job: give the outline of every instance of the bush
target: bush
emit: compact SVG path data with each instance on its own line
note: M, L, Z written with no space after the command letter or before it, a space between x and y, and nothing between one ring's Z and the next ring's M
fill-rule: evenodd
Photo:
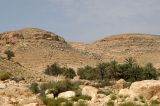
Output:
M58 98L56 99L52 98L54 99L43 97L41 98L43 102L46 106L63 106L60 104L64 103L68 103L68 100L63 98ZM68 105L63 105L66 106ZM71 104L71 106L72 106L72 105Z
M13 51L9 49L5 50L4 52L7 56L8 61L9 60L13 57L15 56Z
M84 68L79 68L77 72L78 76L80 76L80 80L81 79L93 80L100 79L100 77L97 70L96 69L89 66L85 66Z
M6 71L0 71L0 80L4 81L5 80L9 79L11 77L11 73L10 73Z
M98 82L99 83L94 86L97 87L102 88L106 86L111 86L112 84L107 80L101 80Z
M159 106L160 104L160 102L156 100L152 100L151 102L151 106Z
M111 96L111 100L116 100L117 98L115 94L112 94Z
M113 61L106 63L101 63L96 66L98 67L92 68L94 67L87 66L78 69L78 73L77 73L80 77L80 79L93 80L106 80L110 79L113 80L117 80L121 78L127 81L131 82L143 80L153 79L157 79L158 73L157 74L157 69L150 63L147 64L143 67L140 66L136 64L136 62L133 58L129 57L131 58L127 58L124 64L118 64L118 62L114 61ZM102 84L103 87L105 84L104 85ZM106 86L107 84L106 82Z
M73 106L73 103L70 101L66 102L61 106Z
M79 103L75 106L88 106L88 104L82 101L78 102Z
M37 83L32 83L30 87L30 89L33 93L37 93L36 94L40 92L40 90Z
M49 66L48 65L44 72L45 74L53 76L63 75L67 78L74 78L76 75L75 71L73 71L75 70L71 68L61 67L56 63L53 64Z
M74 78L76 75L75 71L71 68L64 68L64 70L63 75L67 78Z
M45 70L45 74L50 75L57 76L62 74L63 72L62 68L56 63L52 64L51 66L47 66L47 68Z
M64 92L70 90L77 91L75 90L79 89L79 82L72 82L68 80L63 80L65 81L60 81L56 82L52 81L54 82L45 83L41 85L40 86L40 91L43 96L45 92L47 89L50 89L51 91L52 94L53 92L54 96L58 96L59 93Z
M120 105L121 106L140 106L136 104L137 103L129 102L127 102Z
M113 92L109 90L100 90L96 93L101 94L103 94L107 96L111 94Z
M114 102L110 100L110 101L107 102L106 106L114 106Z
M73 101L77 101L81 99L82 100L91 100L91 97L86 95L80 95L72 98Z

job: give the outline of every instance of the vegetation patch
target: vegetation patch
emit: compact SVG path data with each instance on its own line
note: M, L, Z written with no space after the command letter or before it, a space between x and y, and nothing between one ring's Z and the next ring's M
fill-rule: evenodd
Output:
M136 104L137 103L131 102L126 102L120 105L121 106L141 106Z
M11 73L10 73L6 71L1 71L0 69L0 80L4 81L5 80L9 79L11 77Z
M91 97L86 95L80 95L72 98L73 101L77 101L81 99L82 100L91 100Z
M101 94L103 94L107 96L113 93L111 92L113 91L107 90L100 90L96 93Z
M138 65L135 60L131 57L125 60L125 63L121 64L120 65L117 61L113 61L105 63L101 63L97 65L98 66L94 68L89 66L85 66L84 68L79 68L77 73L80 77L80 79L95 80L103 80L101 81L108 80L117 80L121 78L122 78L127 81L131 82L145 80L153 79L157 79L158 75L157 70L151 63L149 63L144 66L143 67Z
M106 105L107 106L114 106L114 102L111 100L107 102Z
M53 76L63 75L67 78L74 78L76 75L75 70L71 68L64 67L60 67L60 65L56 63L53 64L49 66L48 65L44 72L45 74Z

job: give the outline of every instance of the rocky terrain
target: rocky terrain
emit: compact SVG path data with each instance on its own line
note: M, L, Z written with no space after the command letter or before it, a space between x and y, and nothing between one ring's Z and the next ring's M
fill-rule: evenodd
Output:
M103 39L96 41L92 43L78 43L72 42L69 44L73 45L71 46L81 51L83 51L92 54L102 61L107 61L116 60L120 62L124 62L124 59L127 57L132 57L136 59L138 63L138 64L143 65L150 62L151 63L153 63L155 67L159 68L160 66L160 45L160 36L158 35L140 34L136 34L136 33L134 34L124 34L109 36Z
M150 62L154 65L157 69L160 68L160 35L138 34L124 34L109 36L100 40L93 42L89 43L75 42L69 42L65 41L65 39L54 33L46 31L41 29L33 28L26 28L20 30L0 33L0 71L10 72L13 76L8 80L0 81L0 106L45 106L42 102L38 97L39 94L33 94L29 89L30 84L34 82L41 83L56 80L61 80L65 78L62 76L55 77L44 74L44 70L47 66L52 64L56 62L62 66L74 68L75 70L82 67L87 65L92 66L96 66L96 64L113 60L116 60L122 64L127 57L131 57L135 58L138 64L143 65ZM113 85L99 88L93 86L95 82L91 83L90 81L86 81L80 86L82 90L81 92L83 95L87 95L91 97L91 100L83 100L90 106L120 106L127 101L128 102L133 102L142 106L150 105L153 101L155 103L160 103L160 80L147 80L135 82L130 85L122 79L118 81L114 81ZM57 98L64 98L68 99L76 96L76 91L67 91L59 94ZM11 48L15 55L11 60L8 60L4 51ZM54 95L46 91L46 95L50 98L54 99ZM78 77L77 77L72 80L80 81ZM106 92L113 92L108 94L106 96ZM101 90L104 93L97 93ZM77 104L78 102L73 103ZM115 105L108 105L113 104Z
M30 85L28 85L23 82L16 83L15 81L7 80L5 81L0 81L0 106L43 106L43 104L40 99L39 99L37 95L33 94L29 89L28 86Z

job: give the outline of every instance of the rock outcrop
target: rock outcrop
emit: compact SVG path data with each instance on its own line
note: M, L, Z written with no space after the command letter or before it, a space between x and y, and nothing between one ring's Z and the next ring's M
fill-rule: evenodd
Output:
M66 41L61 37L57 35L54 33L42 30L43 29L31 28L27 28L17 31L15 31L0 33L0 44L15 44L19 41L25 39L38 39L36 40L41 39L51 40L55 41L64 42Z
M82 95L85 95L93 97L92 98L96 96L98 89L94 87L90 86L86 86L84 87L83 87L82 91Z
M77 94L73 91L65 91L67 92L63 92L58 95L58 98L64 98L68 99L69 98L77 96L75 95Z
M4 89L0 89L0 106L13 106L17 105L24 106L43 106L43 104L39 98L28 89L30 88L26 87L29 85L22 83L16 83L15 81L11 81L10 80L6 81L2 81L1 80L0 85L6 85L6 86L2 88Z
M150 99L154 96L158 94L160 94L160 80L145 80L143 81L138 81L131 84L130 90L143 96L147 99Z

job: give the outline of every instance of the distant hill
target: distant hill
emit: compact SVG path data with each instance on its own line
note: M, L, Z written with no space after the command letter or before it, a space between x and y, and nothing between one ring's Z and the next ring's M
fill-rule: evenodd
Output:
M41 77L46 78L43 72L47 65L54 64L52 63L56 62L63 66L72 67L76 69L83 66L89 65L94 66L98 63L107 61L116 60L120 62L124 62L124 59L128 57L134 57L141 66L149 62L153 63L155 67L160 68L160 35L138 34L124 34L109 36L100 40L91 43L73 42L66 42L65 39L59 36L54 33L46 31L41 29L33 28L26 28L20 30L0 33L0 56L2 57L0 61L1 70L16 70L14 74L17 75L21 75L31 79L37 78ZM5 59L4 51L8 48L12 48L15 54L13 61L9 61ZM26 72L28 76L24 76Z
M143 34L131 33L133 34L122 34L109 36L105 38L92 43L87 44L81 43L71 43L72 47L87 52L92 53L98 56L101 60L102 61L107 61L116 60L120 62L124 62L124 59L128 57L134 57L137 61L139 64L143 65L149 62L153 63L155 67L160 67L160 37L159 35L155 35Z
M86 65L86 64L90 65L94 65L98 62L97 61L92 55L84 53L85 52L79 51L70 46L63 38L59 36L54 33L35 28L26 28L17 31L13 31L0 33L0 47L1 55L5 55L2 53L8 48L12 48L15 53L16 57L15 55L14 61L18 62L19 63L23 66L32 70L40 71L41 72L47 65L52 64L55 62L56 62L64 66L66 66L76 68Z

